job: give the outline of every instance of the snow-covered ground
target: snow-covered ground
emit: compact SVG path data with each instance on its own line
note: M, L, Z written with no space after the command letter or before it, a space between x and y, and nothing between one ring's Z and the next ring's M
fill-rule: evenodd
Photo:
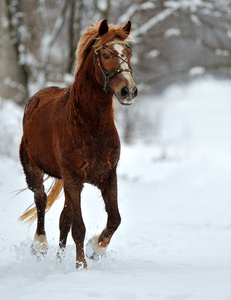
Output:
M146 113L150 116L157 111L161 111L161 126L158 133L157 143L146 145L139 142L129 146L123 145L119 171L119 205L122 218L122 223L112 240L107 252L107 256L98 262L88 261L89 270L75 271L75 249L73 241L69 237L65 260L61 264L56 262L56 256L59 234L58 226L63 200L59 199L47 215L46 223L47 233L50 248L47 256L38 261L30 254L30 247L35 230L34 223L30 228L18 222L17 218L32 201L32 193L27 191L15 196L15 191L25 187L24 175L17 159L18 144L20 140L22 111L15 108L11 102L0 103L1 144L0 149L0 204L0 296L1 300L26 299L104 299L213 300L231 300L231 82L205 79L182 86L172 86L160 97L145 102ZM94 187L87 185L83 192L82 208L87 229L86 240L103 229L106 221L103 202L98 191ZM143 108L141 98L136 101Z

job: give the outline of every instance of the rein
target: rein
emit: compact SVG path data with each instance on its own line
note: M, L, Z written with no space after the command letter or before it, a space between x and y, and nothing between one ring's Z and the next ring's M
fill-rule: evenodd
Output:
M112 77L119 73L126 72L130 72L133 77L133 72L131 67L128 63L127 61L130 56L132 55L132 53L124 59L116 53L110 49L109 50L108 46L117 44L121 44L126 46L127 48L132 49L123 41L112 41L103 45L96 47L94 51L94 66L95 64L95 60L97 60L97 63L104 77L104 85L103 89L105 93L107 90L107 85ZM102 48L106 49L112 53L114 55L122 60L122 62L120 62L115 70L111 71L110 72L103 69L101 64L99 56L99 52ZM130 67L128 68L122 68L120 67L123 62L124 62Z

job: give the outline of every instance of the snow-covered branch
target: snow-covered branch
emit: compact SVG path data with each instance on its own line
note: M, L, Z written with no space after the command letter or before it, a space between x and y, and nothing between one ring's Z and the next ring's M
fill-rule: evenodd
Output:
M61 30L64 23L67 9L69 4L67 0L65 1L62 9L60 14L56 20L52 30L50 31L48 27L47 16L46 5L46 1L44 0L39 0L39 9L41 17L42 23L42 27L44 31L43 33L43 37L42 37L40 50L41 66L42 70L41 71L41 75L42 75L40 79L41 83L43 86L45 81L46 83L47 77L47 68L49 56L51 48L58 36Z
M152 18L150 19L145 23L141 26L132 32L132 36L135 38L139 36L147 33L147 31L153 27L158 23L164 20L172 14L176 9L174 8L168 8L158 14Z
M175 12L180 10L183 11L189 11L191 16L190 17L192 21L199 26L201 23L201 21L196 14L198 11L201 12L212 15L219 16L213 12L216 11L217 13L216 7L214 3L206 1L198 0L181 0L177 1L165 1L161 4L165 9L158 11L156 15L151 18L132 32L133 37L135 38L141 35L146 34L148 30L149 30L172 15ZM120 17L118 21L123 21L132 17L137 11L141 11L147 9L155 11L154 8L159 9L159 6L154 4L150 2L139 4L134 4L128 8L127 12Z
M133 4L128 7L127 11L118 18L118 24L121 24L126 22L132 18L137 12L153 10L156 6L153 2L149 1L139 4Z

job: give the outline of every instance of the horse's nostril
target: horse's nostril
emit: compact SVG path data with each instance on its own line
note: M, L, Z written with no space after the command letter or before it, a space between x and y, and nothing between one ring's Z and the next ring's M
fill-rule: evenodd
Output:
M137 97L138 93L138 89L135 87L134 86L133 92L133 96L134 98Z
M129 93L129 90L126 86L121 89L121 93L122 97L126 97Z

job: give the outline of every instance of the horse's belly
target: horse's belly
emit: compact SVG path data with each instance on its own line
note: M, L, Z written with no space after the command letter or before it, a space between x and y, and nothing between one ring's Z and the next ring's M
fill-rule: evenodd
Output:
M61 178L59 167L54 155L48 145L47 145L44 147L45 151L44 150L41 152L40 153L39 148L33 149L32 148L29 152L33 160L40 169L45 173L53 177L60 178Z
M39 132L38 128L37 127L36 136L32 131L28 130L27 137L27 142L29 155L39 168L45 173L51 176L58 178L60 178L60 172L58 162L57 162L53 147L52 140L52 136L50 136L48 132L45 135L44 132Z

